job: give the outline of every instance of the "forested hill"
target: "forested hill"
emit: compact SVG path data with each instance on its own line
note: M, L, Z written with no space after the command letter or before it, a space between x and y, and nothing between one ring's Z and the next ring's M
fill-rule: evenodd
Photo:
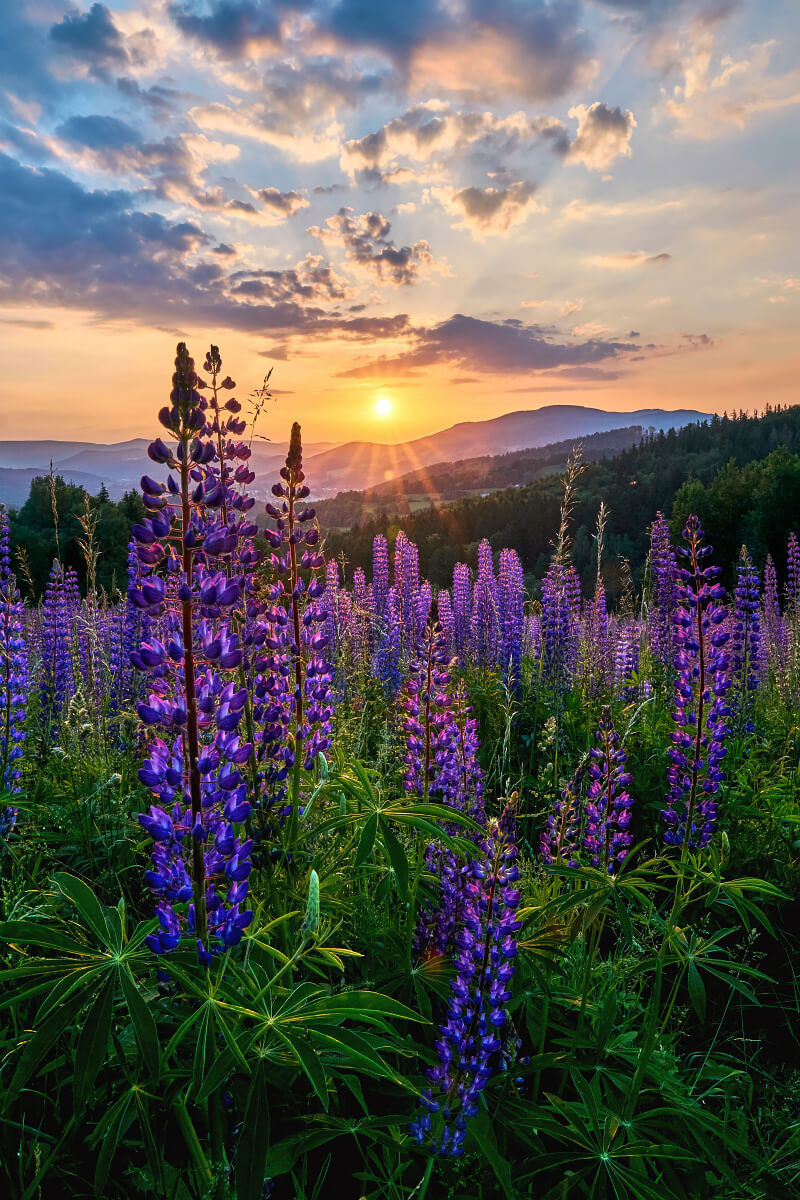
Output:
M612 599L619 587L619 556L629 558L635 573L640 576L649 547L648 527L659 509L672 518L673 533L678 535L687 512L700 514L722 563L731 562L745 541L760 565L769 551L783 572L787 532L800 526L800 406L766 410L765 416L725 416L645 438L636 446L602 462L588 464L580 480L573 520L573 560L587 585L595 571L593 534L599 501L603 498L611 511L606 537L606 584ZM561 481L551 476L523 488L507 488L488 495L402 517L402 528L419 547L421 572L437 586L449 585L456 561L474 562L479 541L487 537L495 548L514 547L521 556L530 583L544 575L559 519ZM347 531L331 531L327 537L327 553L344 555L349 571L359 565L370 571L372 536L382 531L392 538L401 524L398 517L381 517Z
M348 528L387 513L402 516L426 507L486 493L501 488L526 484L563 470L576 442L575 437L542 446L430 465L369 489L341 491L333 498L316 502L315 507L322 527L327 530ZM592 461L610 457L639 442L643 432L643 426L632 425L579 438L585 460Z

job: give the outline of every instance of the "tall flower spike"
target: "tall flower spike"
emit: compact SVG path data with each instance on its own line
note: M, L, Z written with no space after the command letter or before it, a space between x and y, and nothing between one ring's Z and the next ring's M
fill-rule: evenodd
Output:
M427 1144L434 1155L459 1157L462 1153L468 1120L477 1114L479 1097L494 1072L502 1062L503 1032L507 1019L506 1006L512 995L510 988L517 954L516 934L522 925L515 915L521 897L515 885L519 877L514 840L514 806L510 802L499 821L492 822L469 871L456 941L455 972L447 1013L435 1045L440 1062L427 1073L432 1087L422 1093L422 1113L411 1123L411 1133L417 1144Z
M554 803L551 811L547 817L540 841L540 854L543 862L548 865L567 865L571 867L578 867L578 851L581 823L581 787L589 763L585 761L579 765Z
M651 527L650 542L650 558L652 585L652 608L650 616L650 645L652 653L664 672L671 676L673 667L674 649L674 618L678 596L676 585L676 557L670 541L669 527L662 513L658 512Z
M449 700L447 688L450 681L449 664L442 646L440 627L429 622L420 640L419 655L409 663L408 676L400 701L400 707L406 750L403 760L403 784L405 791L427 799L437 775L436 747L440 736L449 719Z
M591 865L610 874L615 873L626 857L632 837L628 831L631 815L631 798L627 790L632 778L626 771L627 756L620 746L620 738L612 723L610 707L604 704L596 736L597 746L589 750L590 762L588 768L589 783L586 796L583 845L591 857Z
M319 757L330 745L332 710L330 696L331 674L326 657L328 612L324 601L326 582L320 571L325 565L314 508L304 504L310 494L303 469L300 425L293 423L286 462L272 491L275 500L265 508L275 527L264 530L276 579L267 589L268 605L265 615L268 631L260 664L255 717L262 730L262 748L273 762L270 782L275 800L283 799L290 783L290 809L293 825L297 822L302 769L311 770Z
M150 634L131 657L134 667L148 674L149 692L136 708L143 722L164 735L152 737L139 777L160 802L138 819L153 840L152 869L145 874L156 902L159 930L146 941L158 955L176 949L185 930L195 937L200 961L208 964L212 951L237 944L253 915L245 908L252 843L237 833L251 810L239 768L251 760L253 746L237 735L248 691L235 678L244 656L230 616L248 588L238 568L242 561L241 539L248 540L253 531L225 511L226 492L213 439L207 438L206 405L199 394L193 360L182 342L178 347L170 404L158 416L174 448L159 438L148 447L151 460L172 470L165 485L145 475L142 480L143 501L149 516L133 528L139 562L139 577L131 573L128 598L150 621Z
M731 663L732 675L731 708L741 732L753 732L752 714L754 694L759 684L761 660L760 586L758 576L746 547L742 546L740 554L740 560L737 566L737 577L731 626Z
M4 506L0 506L0 789L16 794L20 791L21 768L26 734L25 727L29 681L29 661L25 635L25 615L11 566L8 517ZM0 810L0 840L14 827L17 817L17 808L6 806Z
M727 613L721 603L726 591L717 581L722 569L703 564L713 549L703 544L704 536L699 518L690 514L683 535L686 545L678 549L687 566L677 568L679 602L675 615L676 671L674 723L668 775L667 807L661 813L666 824L665 843L697 850L706 847L713 833L717 814L717 795L723 775L722 761L727 751L724 744L728 729L726 718L729 712L726 695L730 686L729 659L724 649L730 634L722 627Z

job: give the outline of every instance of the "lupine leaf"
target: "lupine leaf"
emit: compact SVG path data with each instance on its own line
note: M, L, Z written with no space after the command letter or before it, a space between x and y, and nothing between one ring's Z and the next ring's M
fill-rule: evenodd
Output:
M235 1161L236 1200L261 1200L266 1170L269 1142L269 1109L267 1091L267 1064L263 1058L259 1058L254 1069L246 1102Z
M115 988L113 979L109 979L100 992L88 1013L78 1040L75 1056L74 1085L74 1101L75 1109L78 1113L83 1109L98 1073L105 1059L110 1031Z

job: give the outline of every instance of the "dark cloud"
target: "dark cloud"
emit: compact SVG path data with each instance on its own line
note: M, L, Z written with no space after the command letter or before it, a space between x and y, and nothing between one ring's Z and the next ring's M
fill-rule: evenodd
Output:
M343 377L370 377L392 371L407 372L436 365L441 363L480 373L519 373L550 370L560 367L581 366L615 358L621 354L638 348L633 344L595 339L574 343L554 343L541 327L514 320L493 322L457 314L429 330L414 330L415 345L408 353L394 358L382 357L372 363L343 372Z
M645 260L647 263L654 264L664 263L670 261L673 255L663 252L650 256Z
M283 192L274 187L267 187L254 193L265 207L279 217L284 218L292 216L302 209L309 207L309 203L301 193L295 190Z
M320 21L320 27L347 46L377 49L394 62L397 68L422 83L436 81L440 87L475 97L512 93L540 99L556 96L585 81L593 68L591 57L592 42L582 26L580 0L561 0L556 5L549 0L466 0L457 6L442 0L339 0Z
M460 219L460 227L467 228L478 238L485 233L506 234L513 225L524 219L531 207L536 188L535 183L520 181L503 188L482 188L469 186L445 196L441 195L439 189L433 189L443 199L448 210L458 215Z
M304 10L312 6L313 0L204 0L196 0L192 3L173 3L168 6L169 15L183 33L211 47L222 57L235 59L278 48L281 43L281 19L287 12Z
M50 39L61 49L76 59L100 70L128 65L129 57L122 35L115 25L110 11L103 3L94 3L87 12L72 10L65 15L61 22L51 26Z
M176 221L136 208L137 196L127 191L87 191L60 171L25 167L7 155L0 154L0 197L4 219L0 224L0 259L3 263L0 305L9 306L21 303L92 311L98 319L124 318L166 327L214 326L252 332L353 337L358 340L392 336L408 327L408 316L352 319L328 312L325 305L347 295L346 289L327 263L312 256L286 271L225 270L229 247L211 245L211 239L195 221Z
M353 218L351 208L341 208L337 213L327 219L324 226L312 226L306 231L325 243L343 247L349 264L383 279L387 279L397 285L408 285L415 282L435 264L427 241L421 240L410 246L399 247L390 239L391 223L378 212L368 212Z
M40 319L16 318L8 318L0 317L0 324L18 327L36 331L47 331L56 329L56 324L50 320Z
M700 334L682 333L681 337L684 342L693 347L710 346L714 344L713 339L708 335L704 333Z
M566 147L565 156L568 161L579 162L592 169L601 170L607 169L618 156L628 157L631 153L630 140L637 123L631 111L609 106L598 100L590 105L577 105L569 110L569 115L578 119L577 137Z
M134 78L127 76L116 79L116 88L127 100L142 104L156 117L165 117L171 115L187 94L174 89L158 85L142 88Z

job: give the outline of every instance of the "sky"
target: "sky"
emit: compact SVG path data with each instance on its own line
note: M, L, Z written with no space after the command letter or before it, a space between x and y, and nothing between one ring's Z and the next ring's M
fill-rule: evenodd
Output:
M4 378L0 437L112 441L152 434L168 391L176 340L186 340L199 363L214 341L244 401L272 368L273 399L264 420L277 437L296 418L310 441L403 441L452 424L550 404L580 404L623 411L651 407L730 411L800 401L800 267L796 235L800 153L800 27L797 0L355 0L125 0L67 5L61 0L0 0L0 346Z

